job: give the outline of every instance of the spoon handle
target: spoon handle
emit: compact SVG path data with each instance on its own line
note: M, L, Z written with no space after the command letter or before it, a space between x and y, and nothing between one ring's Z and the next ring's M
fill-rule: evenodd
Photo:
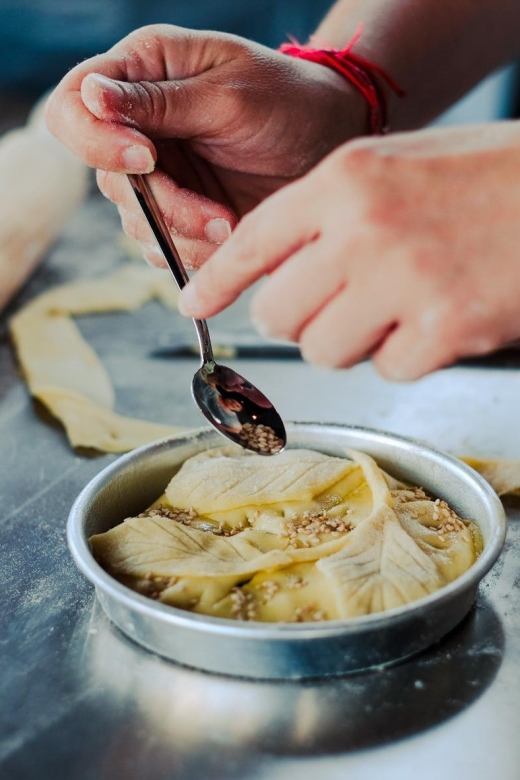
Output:
M144 176L139 174L128 174L129 181L145 216L165 257L170 270L180 290L188 283L189 279L177 249L172 239L156 200ZM197 333L201 354L202 364L214 362L213 352L209 332L206 321L193 319Z

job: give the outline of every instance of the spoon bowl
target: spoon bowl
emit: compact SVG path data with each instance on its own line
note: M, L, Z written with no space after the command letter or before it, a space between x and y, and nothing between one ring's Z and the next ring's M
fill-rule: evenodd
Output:
M214 358L209 332L206 321L193 319L197 334L201 356L201 366L193 378L192 387L193 398L206 418L221 434L244 448L262 455L273 455L282 451L286 445L286 432L281 417L266 396L243 377L228 367L217 364ZM144 175L130 174L128 178L138 201L164 255L170 270L180 290L188 283L188 277L157 203Z
M282 420L270 401L255 387L250 382L228 367L217 364L203 364L193 377L192 392L195 401L204 415L219 432L243 447L254 451L262 455L271 455L280 452L286 445L286 434Z

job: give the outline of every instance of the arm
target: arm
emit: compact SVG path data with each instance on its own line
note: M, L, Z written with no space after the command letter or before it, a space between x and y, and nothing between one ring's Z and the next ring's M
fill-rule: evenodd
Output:
M513 59L520 53L520 5L517 0L393 0L339 0L316 31L316 38L324 44L337 48L344 47L354 33L358 24L363 23L363 35L355 49L356 53L374 62L387 71L407 93L407 98L401 101L389 92L390 126L394 131L420 127L435 118L492 71Z

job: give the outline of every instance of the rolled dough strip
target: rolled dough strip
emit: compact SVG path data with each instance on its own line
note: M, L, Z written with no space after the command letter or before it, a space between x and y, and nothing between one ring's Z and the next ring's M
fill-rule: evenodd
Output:
M520 496L520 460L503 460L481 459L466 457L462 457L461 459L484 477L488 481L499 496L508 495L516 495Z
M75 448L90 448L105 452L124 452L169 435L182 429L121 416L112 410L91 402L83 396L70 391L61 391L55 388L41 389L37 396L55 417L60 420L65 427L70 444Z
M36 298L11 319L10 328L21 365L32 395L44 404L54 416L63 423L72 446L94 448L104 452L124 452L182 429L125 417L114 412L114 391L109 376L94 350L87 344L72 319L71 315L113 311L133 311L156 297L171 308L176 306L178 294L167 273L144 267L128 266L109 275L97 279L80 281L58 287Z
M46 130L42 117L44 100L42 100L33 112L27 125L22 128L9 132L0 139L0 311L24 283L60 233L85 194L88 182L88 169Z

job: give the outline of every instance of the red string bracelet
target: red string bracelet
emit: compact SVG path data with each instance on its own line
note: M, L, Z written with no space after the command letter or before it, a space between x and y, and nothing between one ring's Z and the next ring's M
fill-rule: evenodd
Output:
M375 75L380 76L398 96L402 97L406 94L383 69L353 53L352 49L362 34L362 25L358 26L356 33L344 49L338 50L327 48L315 49L307 45L300 45L295 39L290 43L284 43L279 47L279 51L285 54L317 63L328 67L340 73L360 91L368 103L369 107L369 121L371 134L378 135L388 132L388 116L386 96Z

